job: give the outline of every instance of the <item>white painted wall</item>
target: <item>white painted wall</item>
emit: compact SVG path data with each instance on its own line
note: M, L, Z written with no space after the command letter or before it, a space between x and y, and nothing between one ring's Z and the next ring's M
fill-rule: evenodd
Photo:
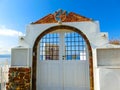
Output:
M98 66L120 66L120 48L108 48L104 49L100 48L102 49L97 49L97 62Z
M98 21L95 21L91 22L72 22L62 23L62 25L66 25L74 27L82 31L87 37L91 44L92 48L94 48L102 46L107 44L108 42L108 34L106 33L101 33L99 27L99 23ZM24 40L22 38L22 40L20 39L21 37L19 39L19 46L28 47L32 49L30 50L32 50L34 43L37 37L44 31L51 27L55 26L59 26L61 24L55 23L51 23L53 24L31 24L27 26L26 31L26 36L23 36ZM31 57L30 62L30 67L32 64L32 54L31 52L29 56L31 56L30 59Z
M91 44L92 45L96 47L99 46L103 45L107 43L108 43L108 37L107 33L101 33L99 29L99 23L97 22L72 22L70 23L64 23L61 25L66 25L74 27L80 30L86 35L89 40ZM20 46L25 45L31 47L33 47L35 41L38 36L44 31L51 27L55 26L59 26L61 24L54 23L52 24L31 24L27 26L26 32L26 36L23 38L25 38L23 42L23 40L21 41L20 39L19 44ZM105 34L105 38L104 36Z
M99 78L100 82L99 80L100 86L100 90L120 90L120 68L112 68L114 69L110 68L112 69L108 68L101 68L103 67L99 68Z
M12 52L11 61L11 66L27 66L31 65L29 64L30 56L29 57L30 53L29 54L30 50L29 48L22 48L18 47L20 48L13 48L11 54Z
M118 54L120 51L118 50L112 50L110 48L117 48L113 45L109 45L108 42L108 33L106 33L100 32L99 23L98 21L95 21L91 22L77 22L63 23L61 24L66 25L74 27L82 31L87 37L90 42L92 49L93 56L93 60L94 78L94 82L95 90L118 90L120 89L118 86L117 89L106 89L109 88L104 85L111 85L112 83L111 81L109 84L105 84L111 79L107 78L106 80L105 75L106 74L107 76L107 72L111 71L113 73L118 75L119 74L120 70L119 72L120 69L114 70L111 69L114 67L108 68L110 69L99 68L99 65L103 65L106 66L111 65L115 66L116 65L120 65L120 58ZM19 46L21 46L22 47L13 48L12 51L12 59L11 65L14 66L32 66L32 55L33 55L32 51L34 43L37 37L44 31L51 27L55 26L59 26L59 24L57 23L54 23L50 24L31 24L27 26L26 31L26 36L23 36L21 40L21 36L19 39ZM97 48L106 48L110 49L106 51L102 49L100 51L96 51ZM114 76L108 76L111 77L113 79L120 78L119 76L117 76L117 77L113 75ZM107 82L103 84L104 81ZM120 46L117 47L118 48L120 48ZM118 83L120 83L119 80Z

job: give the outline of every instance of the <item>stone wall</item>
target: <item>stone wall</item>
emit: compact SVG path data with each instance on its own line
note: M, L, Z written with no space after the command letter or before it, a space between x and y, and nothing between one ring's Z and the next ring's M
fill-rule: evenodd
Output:
M31 84L31 68L25 67L12 67L8 69L10 70L9 71L8 78L9 76L8 83L6 85L6 90L30 90Z

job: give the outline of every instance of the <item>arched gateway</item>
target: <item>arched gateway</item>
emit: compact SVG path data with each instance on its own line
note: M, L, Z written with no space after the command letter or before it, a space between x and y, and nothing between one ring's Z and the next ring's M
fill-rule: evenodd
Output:
M101 87L101 90L106 90L106 88L102 82L104 82L104 80L108 80L109 79L104 79L105 74L101 71L108 71L98 67L109 65L114 62L112 61L113 57L110 58L105 56L106 53L110 54L109 50L99 48L108 44L108 40L107 35L106 33L101 33L99 29L99 25L98 21L94 21L90 19L74 13L72 12L69 13L65 11L61 10L60 10L52 14L50 14L35 22L34 22L27 26L26 35L24 36L19 37L19 46L15 48L12 49L11 67L9 70L9 81L7 84L7 89L10 90L16 89L27 90L82 90L97 90ZM119 57L117 53L115 57ZM107 61L104 63L105 60L108 60L112 62ZM99 80L102 79L103 81Z
M38 36L35 42L33 49L33 51L35 54L33 57L33 72L32 77L33 77L32 81L33 81L32 85L33 89L42 90L86 90L93 90L94 85L93 84L93 69L92 52L91 48L90 43L85 34L78 29L74 27L63 25L59 25L57 26L51 27L46 30Z

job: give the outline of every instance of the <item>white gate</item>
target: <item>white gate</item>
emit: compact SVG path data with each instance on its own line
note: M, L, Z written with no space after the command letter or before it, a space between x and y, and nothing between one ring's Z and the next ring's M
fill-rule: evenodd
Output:
M89 69L89 64L86 44L82 36L75 32L67 30L65 31L56 30L56 31L46 34L40 41L38 48L39 48L38 51L37 70L37 90L90 90L90 86Z

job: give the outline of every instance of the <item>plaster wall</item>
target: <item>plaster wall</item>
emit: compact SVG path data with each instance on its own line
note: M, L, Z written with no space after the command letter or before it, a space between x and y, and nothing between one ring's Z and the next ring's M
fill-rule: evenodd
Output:
M74 27L82 31L87 37L91 44L92 45L95 47L104 45L104 44L108 43L108 34L106 33L101 33L99 29L99 23L97 22L72 22L70 23L62 23L62 25L66 25ZM55 23L51 24L31 24L27 26L26 31L26 36L22 37L25 39L23 40L19 40L19 45L22 46L27 46L32 48L37 37L44 31L51 27L58 26L61 24Z
M105 49L97 49L97 66L120 66L120 48L107 48Z
M101 68L103 67L99 68L99 81L100 79L99 87L100 85L99 89L102 90L120 90L120 75L119 77L120 73L120 68L112 68L114 69L110 68ZM97 90L98 90L98 89L97 88Z
M13 48L12 51L12 61L11 65L14 66L27 66L31 67L32 65L32 56L34 55L33 50L34 43L36 39L40 34L46 30L51 27L58 26L61 24L55 23L52 24L31 24L27 26L26 31L26 36L19 37L19 47ZM94 85L95 90L100 90L98 89L99 85L99 80L95 78L100 78L99 77L99 70L97 70L97 60L96 49L97 47L101 47L107 44L108 44L108 33L101 33L100 30L99 26L99 22L95 21L97 22L93 21L95 22L78 22L62 23L62 25L64 25L71 26L77 28L77 29L82 31L86 36L88 39L90 43L92 48L93 58L93 63L94 77L95 79L94 80L95 85ZM23 53L20 51L23 50ZM100 58L99 58L100 60L102 59Z
M99 27L99 23L98 21L94 22L96 21L92 22L76 22L62 23L63 26L64 25L71 26L76 28L82 31L87 37L91 44L91 47L94 48L102 46L108 43L108 34L106 33L101 33ZM19 46L24 48L24 47L28 48L32 48L31 49L29 57L31 58L30 61L29 66L33 65L32 64L32 52L31 54L33 46L36 39L40 34L49 28L52 27L61 25L61 24L55 23L51 23L53 24L31 24L27 26L26 31L26 36L19 37ZM17 55L16 57L18 57Z
M31 55L30 50L30 48L22 48L18 47L20 48L13 48L11 54L12 52L11 61L11 66L29 66L30 65L30 61L29 61L31 58L32 57L28 55Z
M93 69L94 73L93 71L94 77L94 90L101 90L97 87L99 87L99 71L97 69L97 60L96 49L92 48L93 60Z

